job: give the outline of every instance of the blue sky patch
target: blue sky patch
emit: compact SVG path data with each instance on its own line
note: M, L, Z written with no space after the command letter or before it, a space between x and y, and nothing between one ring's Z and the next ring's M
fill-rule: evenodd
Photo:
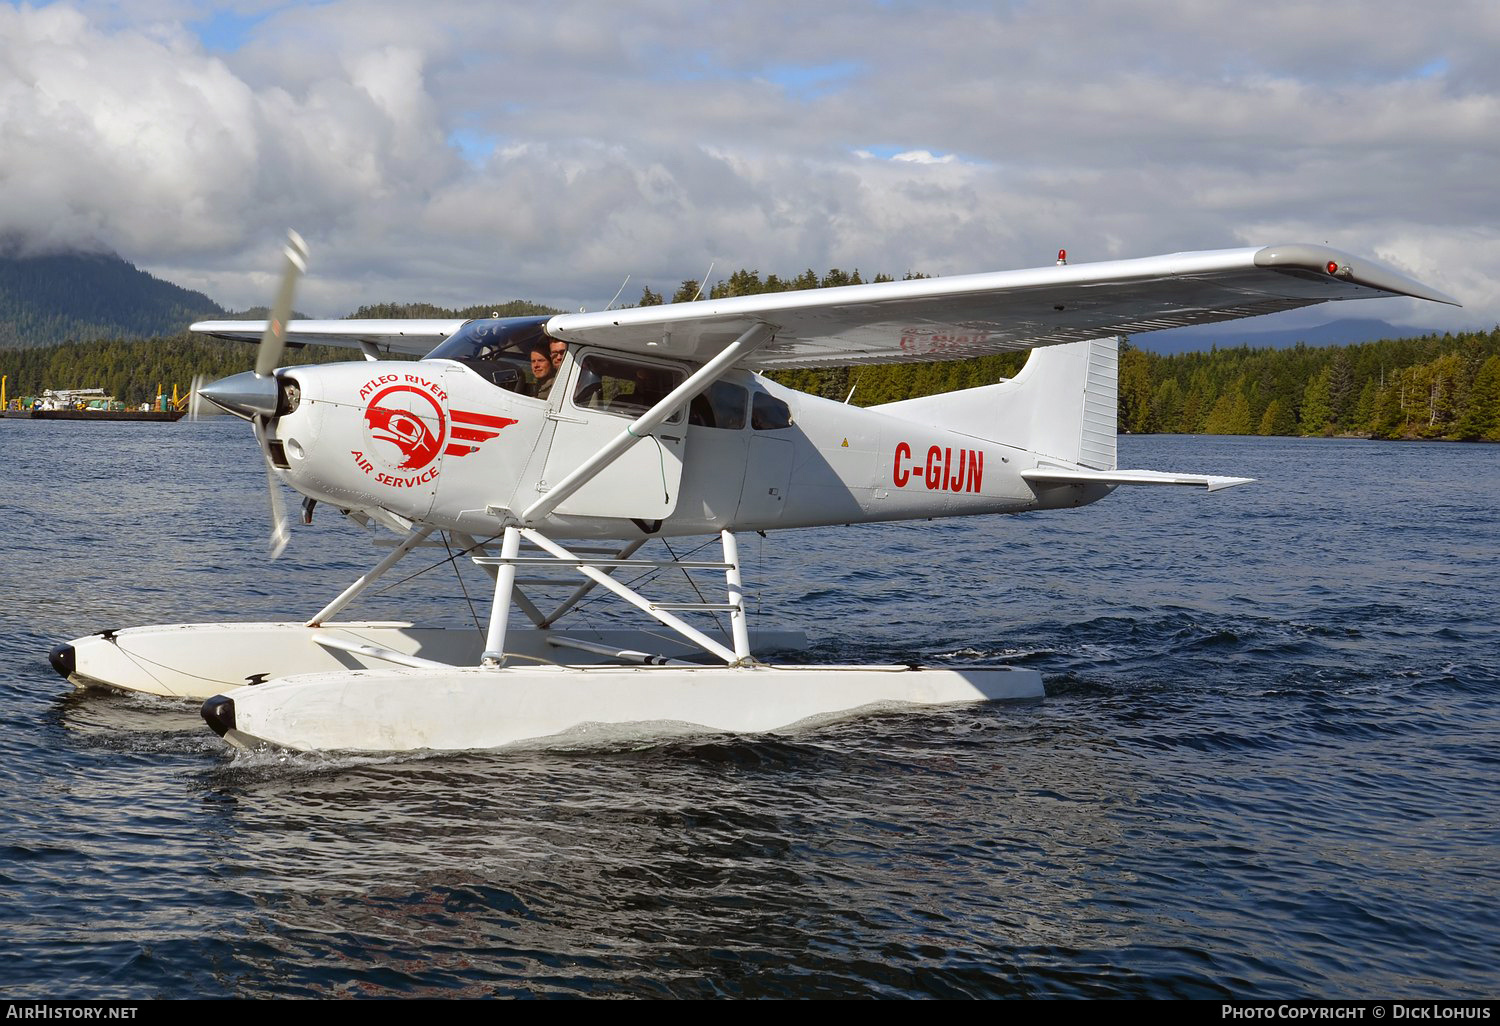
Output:
M862 70L862 65L852 61L842 61L822 65L806 66L783 65L769 66L760 71L761 76L780 86L792 97L805 101L819 98L836 91L854 79Z
M1441 76L1447 73L1450 69L1449 61L1443 57L1437 57L1415 70L1415 78L1432 78Z
M471 129L456 129L448 134L447 139L448 144L456 148L468 162L477 166L484 163L492 155L498 144L496 137L487 133Z
M250 14L224 10L220 10L205 18L187 23L207 49L216 52L233 52L242 48L248 40L253 30L274 12L266 11Z

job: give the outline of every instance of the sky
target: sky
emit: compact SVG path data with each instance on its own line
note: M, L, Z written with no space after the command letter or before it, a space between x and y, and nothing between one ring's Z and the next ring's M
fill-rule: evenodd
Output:
M236 310L269 302L286 228L297 228L313 254L296 306L312 316L344 316L363 303L425 301L454 306L522 298L570 309L603 309L630 275L619 302L744 267L789 276L808 268L945 275L1051 264L1059 247L1075 262L1307 240L1379 259L1463 300L1463 311L1396 298L1323 308L1307 322L1367 316L1424 329L1491 328L1500 322L1500 4L1485 0L1425 4L1385 0L988 3L938 0L491 2L202 3L183 0L0 3L0 236L35 250L102 248Z

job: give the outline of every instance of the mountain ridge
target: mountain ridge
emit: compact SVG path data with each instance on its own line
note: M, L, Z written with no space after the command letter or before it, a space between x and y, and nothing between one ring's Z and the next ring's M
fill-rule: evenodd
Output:
M33 255L0 255L0 349L25 348L101 338L141 338L181 333L195 319L225 316L226 309L205 295L151 275L115 254L74 252Z

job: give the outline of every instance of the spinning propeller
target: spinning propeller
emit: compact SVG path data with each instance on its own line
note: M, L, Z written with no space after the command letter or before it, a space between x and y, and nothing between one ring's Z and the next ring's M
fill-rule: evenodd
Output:
M272 526L269 542L271 558L279 556L289 540L289 527L273 470L280 462L274 452L270 429L282 406L282 387L273 373L285 350L287 323L291 316L297 279L305 272L308 252L305 242L295 231L288 231L288 243L284 248L285 262L279 288L257 351L255 369L217 381L198 390L199 395L230 413L250 421L265 461Z
M188 411L188 418L190 422L197 422L202 415L202 408L203 399L201 395L201 390L204 385L204 376L200 373L196 373L192 376L189 388Z

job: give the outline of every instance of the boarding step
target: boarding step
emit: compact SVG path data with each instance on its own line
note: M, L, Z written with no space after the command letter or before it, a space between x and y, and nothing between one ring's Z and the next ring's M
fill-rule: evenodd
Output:
M734 566L730 563L710 561L613 559L560 559L552 556L540 557L519 556L515 557L474 556L472 561L478 565L509 565L521 567L559 566L589 566L599 568L670 568L728 570Z

